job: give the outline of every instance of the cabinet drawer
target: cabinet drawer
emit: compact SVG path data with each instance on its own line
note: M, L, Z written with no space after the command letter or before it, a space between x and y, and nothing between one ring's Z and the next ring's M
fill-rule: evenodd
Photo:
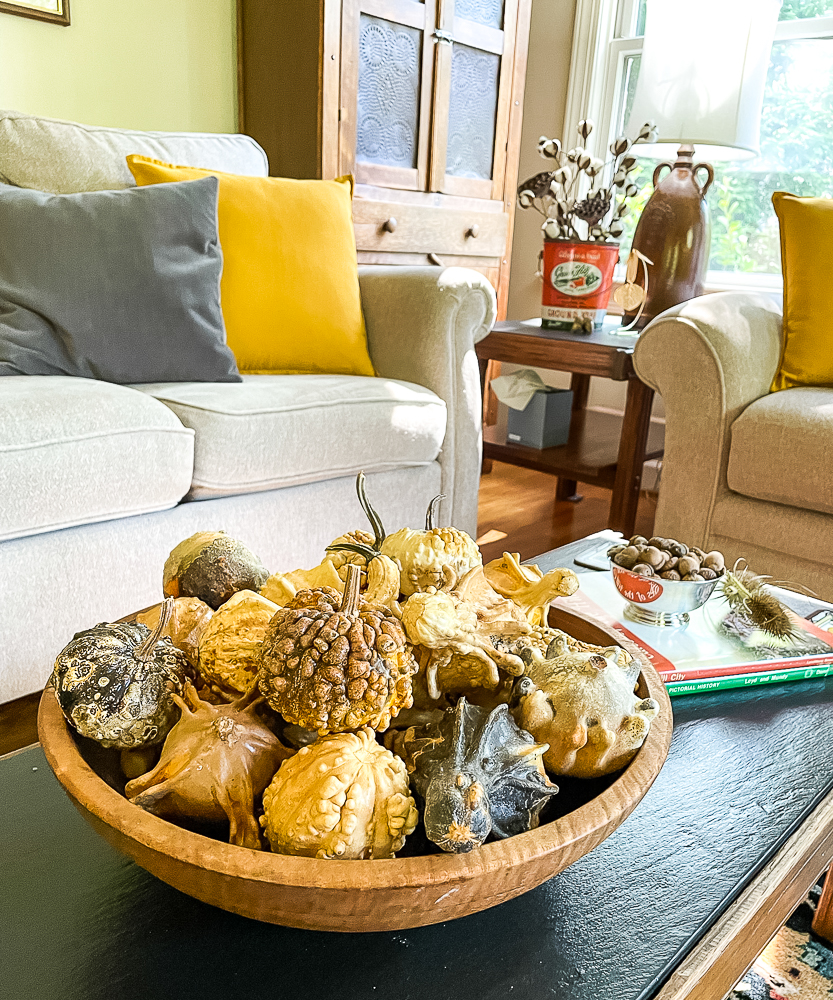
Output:
M353 199L353 216L358 251L384 251L408 253L472 255L482 257L502 257L505 253L509 218L507 213L465 211L362 199Z

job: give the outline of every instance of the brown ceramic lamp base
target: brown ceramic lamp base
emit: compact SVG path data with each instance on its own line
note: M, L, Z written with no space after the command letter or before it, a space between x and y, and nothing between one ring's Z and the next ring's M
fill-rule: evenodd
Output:
M648 286L645 306L634 328L641 329L661 312L702 293L708 261L711 231L709 210L705 200L706 193L713 180L713 168L707 163L693 164L694 147L683 143L679 148L676 163L659 163L653 174L654 192L643 210L635 232L632 247L653 263L648 266ZM623 322L626 326L637 316L637 309L624 313ZM699 185L696 174L701 170L707 173L705 183ZM666 167L670 172L659 181L659 175Z

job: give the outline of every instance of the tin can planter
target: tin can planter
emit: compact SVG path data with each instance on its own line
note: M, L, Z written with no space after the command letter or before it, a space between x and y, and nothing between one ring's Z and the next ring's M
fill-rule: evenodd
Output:
M613 243L554 240L545 239L543 250L542 326L551 329L571 329L576 320L585 324L588 320L595 326L601 326L605 316L613 283L613 272L619 256L619 245Z

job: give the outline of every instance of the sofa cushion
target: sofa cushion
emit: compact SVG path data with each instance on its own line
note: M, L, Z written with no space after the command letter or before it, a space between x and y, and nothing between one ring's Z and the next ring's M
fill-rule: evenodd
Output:
M760 398L748 406L732 425L727 479L730 490L746 496L825 513L833 513L833 389L801 387L779 391Z
M125 161L128 154L141 154L173 162L242 174L264 176L268 174L267 158L262 148L250 136L235 134L179 133L149 132L88 125L0 110L0 181L17 186L59 194L133 187L135 183Z
M65 376L0 377L0 541L61 528L173 507L189 488L193 465L193 431L182 426L171 410L145 394L110 383Z
M444 438L447 414L445 402L429 390L411 383L380 378L331 375L244 375L241 384L176 383L135 386L167 404L185 425L196 432L194 472L188 500L273 489L355 474L362 470L368 473L429 464L437 458Z

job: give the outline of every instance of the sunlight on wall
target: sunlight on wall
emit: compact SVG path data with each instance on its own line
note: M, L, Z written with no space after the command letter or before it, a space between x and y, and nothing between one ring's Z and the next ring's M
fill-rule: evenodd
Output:
M68 28L0 12L0 108L100 125L157 130L236 131L236 77L235 0L71 0L71 24Z

